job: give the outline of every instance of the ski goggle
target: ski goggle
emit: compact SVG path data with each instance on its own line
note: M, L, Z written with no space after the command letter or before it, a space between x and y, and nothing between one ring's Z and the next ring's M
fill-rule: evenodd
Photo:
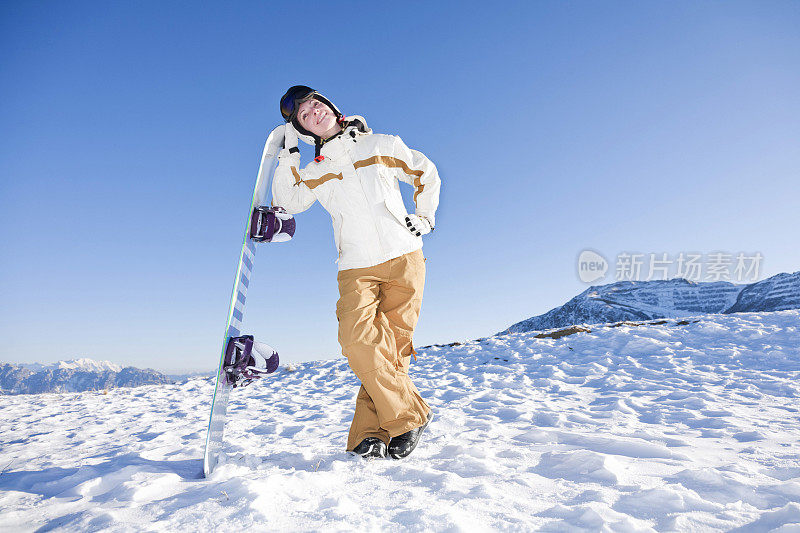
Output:
M300 104L313 96L317 92L306 86L298 85L290 88L280 100L280 110L283 117L288 123L295 114Z

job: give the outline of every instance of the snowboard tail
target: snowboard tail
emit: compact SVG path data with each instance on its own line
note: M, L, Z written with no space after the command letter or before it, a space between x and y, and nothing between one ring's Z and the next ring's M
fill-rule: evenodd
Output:
M225 357L230 338L241 336L241 328L248 287L255 259L255 246L250 242L246 241L242 248L241 254L229 310L221 357L216 379L204 454L204 476L208 477L217 465L222 445L229 398L233 385L227 378L225 370Z

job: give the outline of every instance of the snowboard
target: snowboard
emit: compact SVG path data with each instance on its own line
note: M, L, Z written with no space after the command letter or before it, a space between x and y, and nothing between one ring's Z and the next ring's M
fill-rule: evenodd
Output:
M295 230L294 219L279 207L275 208L264 206L272 176L277 165L277 156L268 152L268 147L275 145L272 138L274 131L267 140L264 148L248 215L242 245L236 270L222 345L222 350L212 399L205 446L203 471L205 478L211 474L219 461L230 394L234 388L244 386L265 374L273 372L278 368L278 354L266 344L254 342L252 335L242 335L241 329L248 289L255 262L257 242L282 242L290 239Z

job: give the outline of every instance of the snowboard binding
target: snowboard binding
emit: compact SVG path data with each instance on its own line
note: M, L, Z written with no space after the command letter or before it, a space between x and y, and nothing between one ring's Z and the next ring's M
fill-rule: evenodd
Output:
M251 334L238 337L230 337L227 344L223 366L227 382L235 388L247 386L257 379L276 371L279 365L279 357L277 352L267 344L255 342Z
M288 214L284 208L280 207L274 207L260 206L254 208L251 217L250 231L249 234L251 239L256 242L285 242L291 239L295 233L296 224L292 215Z

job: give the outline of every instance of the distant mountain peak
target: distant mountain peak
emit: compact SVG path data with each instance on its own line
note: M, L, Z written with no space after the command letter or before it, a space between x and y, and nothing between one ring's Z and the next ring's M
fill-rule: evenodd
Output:
M107 370L118 372L122 370L123 366L107 361L98 361L87 358L79 358L79 359L60 361L57 363L59 368L70 368L74 369L98 371Z
M52 363L11 363L35 371L62 369L67 370L92 371L105 371L118 372L122 370L123 366L117 364L109 361L99 361L88 358L79 358L68 360L62 360Z
M541 315L535 316L512 325L500 334L561 328L573 325L668 318L711 313L726 313L750 311L773 311L800 308L800 271L793 274L784 273L747 285L737 285L726 281L698 282L677 278L666 280L638 281L620 281L604 285L591 286L564 304Z
M80 392L88 390L100 390L118 387L129 387L141 385L166 383L170 380L159 372L149 369L140 369L132 367L126 367L107 361L98 361L87 358L81 358L46 364L36 363L15 364L11 363L0 363L0 394L16 394L50 392Z
M729 308L725 313L767 311L776 311L800 308L800 271L792 273L781 273L756 283L748 285L740 292L734 305Z

